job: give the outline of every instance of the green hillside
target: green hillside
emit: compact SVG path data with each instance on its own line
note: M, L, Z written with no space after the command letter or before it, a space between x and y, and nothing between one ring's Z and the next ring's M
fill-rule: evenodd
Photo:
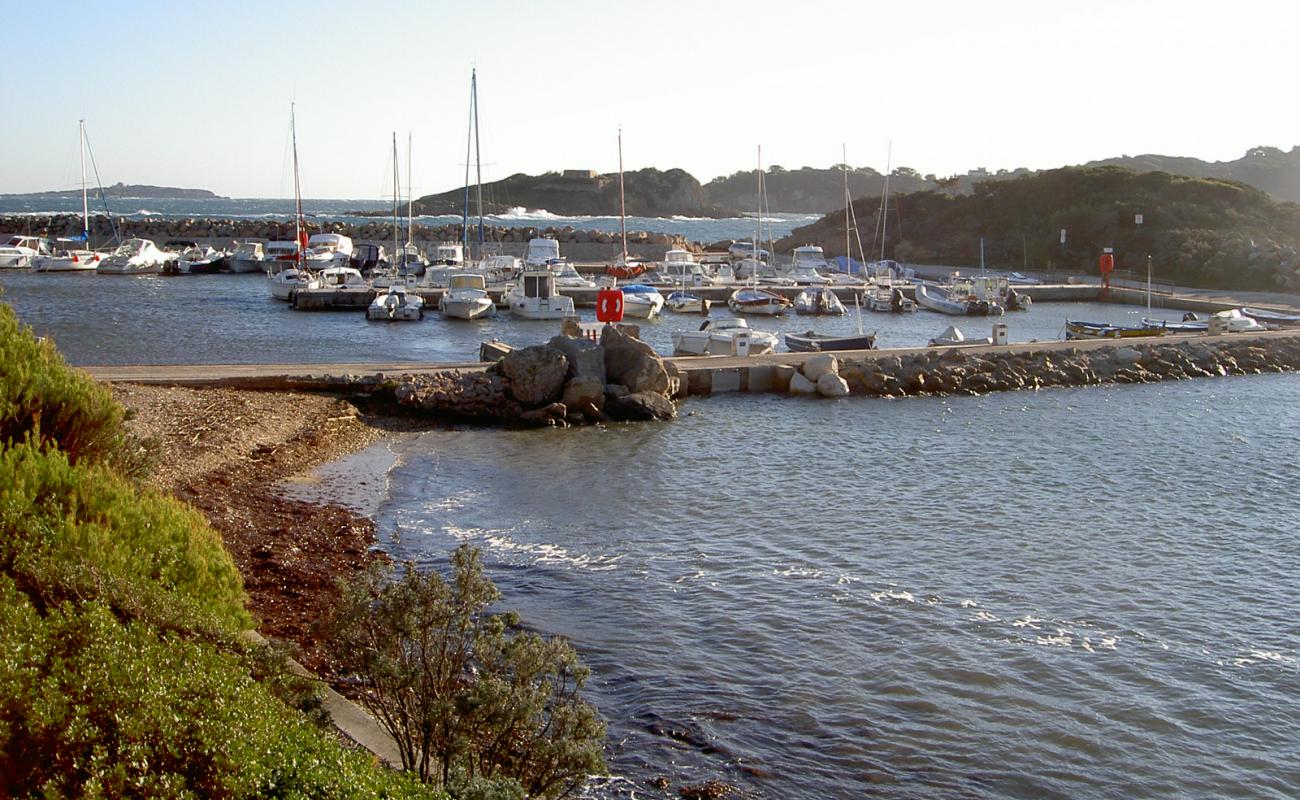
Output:
M520 173L501 180L483 185L484 211L491 214L502 213L514 207L545 210L562 215L617 215L619 211L619 174L598 174L578 169L532 176ZM707 205L699 181L681 169L662 170L648 168L625 173L624 179L627 214L633 216L712 215L720 211ZM414 205L417 214L460 214L465 205L464 188L418 198ZM476 189L470 188L470 213L476 213Z
M1161 281L1211 287L1261 290L1294 289L1300 279L1300 205L1277 202L1260 190L1232 181L1177 176L1162 172L1138 173L1113 166L1056 169L1008 180L977 184L970 195L952 195L931 191L901 195L890 200L885 255L903 262L977 266L982 238L987 266L1008 269L1052 267L1080 271L1093 269L1104 246L1115 248L1117 268L1144 272L1148 254ZM781 252L806 243L820 244L832 255L843 254L845 222L842 210L797 230L776 245ZM878 199L864 197L853 205L868 251L879 211ZM1062 228L1067 232L1064 246L1060 241ZM1144 216L1141 226L1134 221L1137 214Z

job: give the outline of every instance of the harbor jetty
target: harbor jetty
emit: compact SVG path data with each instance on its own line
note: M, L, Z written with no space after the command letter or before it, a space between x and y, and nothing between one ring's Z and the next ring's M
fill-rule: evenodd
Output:
M896 398L916 396L981 395L993 392L1107 384L1129 384L1221 376L1300 371L1300 330L1211 335L1197 334L1122 340L1066 341L966 347L849 351L833 354L784 353L742 357L663 358L629 333L609 326L597 342L561 335L544 344L509 352L498 361L468 364L292 365L173 367L98 367L88 371L100 380L171 385L308 390L359 394L390 401L413 412L503 425L564 425L616 420L666 419L675 415L674 401L735 391Z

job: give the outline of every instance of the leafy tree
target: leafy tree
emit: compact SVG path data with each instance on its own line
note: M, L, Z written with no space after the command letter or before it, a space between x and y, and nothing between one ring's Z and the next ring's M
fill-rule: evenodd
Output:
M488 607L501 596L484 572L478 550L464 545L453 553L450 580L432 572L423 575L408 563L399 578L390 566L380 566L350 588L330 626L330 636L342 661L360 677L361 701L397 741L404 767L436 786L455 789L467 784L505 786L514 781L529 796L562 798L582 785L588 775L604 772L602 746L604 727L593 708L578 696L588 673L568 643L516 630L517 618L512 614L488 614Z

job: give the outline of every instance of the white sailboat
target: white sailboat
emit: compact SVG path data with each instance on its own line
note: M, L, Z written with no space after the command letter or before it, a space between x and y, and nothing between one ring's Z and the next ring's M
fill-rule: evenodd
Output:
M308 238L303 223L303 217L298 158L296 143L296 123L295 104L291 104L291 134L294 176L295 208L295 247L292 261L279 259L272 256L269 251L266 255L266 260L270 291L273 298L291 302L294 293L307 287L312 275L305 262Z
M760 268L768 266L755 258L749 275L751 282L750 286L736 289L728 299L728 306L735 313L742 313L775 316L783 314L793 303L782 296L764 289L758 288ZM751 252L759 254L762 231L762 203L763 189L762 182L761 145L758 149L758 162L759 198L756 231ZM737 274L741 273L738 266Z
M88 271L97 269L101 255L89 249L88 199L85 166L85 156L86 144L85 123L84 119L79 121L81 180L83 200L83 230L79 236L58 239L58 242L69 244L79 243L85 246L80 248L67 248L63 252L40 259L32 263L32 271L52 272Z

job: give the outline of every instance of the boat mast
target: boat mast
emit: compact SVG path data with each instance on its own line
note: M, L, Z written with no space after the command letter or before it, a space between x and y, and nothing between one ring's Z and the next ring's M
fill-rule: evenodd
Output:
M464 250L469 251L469 238L468 225L470 161L474 120L475 78L472 69L471 96L470 113L467 132L467 143L465 163L465 174L462 219L462 242Z
M851 231L850 227L851 197L848 180L848 168L846 154L846 147L842 142L842 164L845 204L845 241L846 245L845 256L845 263L846 273L851 274Z
M393 191L393 229L394 243L393 258L394 274L396 274L399 261L399 179L399 168L396 135L395 130L392 137L393 171L394 186Z
M484 241L484 215L482 193L481 162L481 152L479 134L476 76L476 68L472 72L471 85L475 159L476 177L476 199L478 214L478 250L477 257L481 260Z
M83 238L86 242L86 246L89 250L88 225L88 209L87 186L85 170L85 122L83 118L79 123L81 180L83 197Z
M760 261L759 254L759 244L761 240L763 179L761 153L761 143L757 148L757 190L758 188L756 223L756 230L752 253L753 263L751 269L752 282L755 287L758 283L758 265Z
M298 154L296 147L296 120L295 103L291 101L291 135L293 155L295 202L295 227L296 261L300 269L305 258L303 236L303 219L299 172Z
M411 246L413 234L413 197L412 168L411 149L412 151L411 133L408 131L408 220L406 241L407 247Z
M887 152L887 163L882 192L881 213L879 224L880 244L880 261L885 261L886 237L886 223L890 173L892 166L892 140L889 141Z
M624 177L621 138L621 125L618 130L619 185L620 213L620 224L622 248L622 262L626 265L628 257L627 242L626 223Z

